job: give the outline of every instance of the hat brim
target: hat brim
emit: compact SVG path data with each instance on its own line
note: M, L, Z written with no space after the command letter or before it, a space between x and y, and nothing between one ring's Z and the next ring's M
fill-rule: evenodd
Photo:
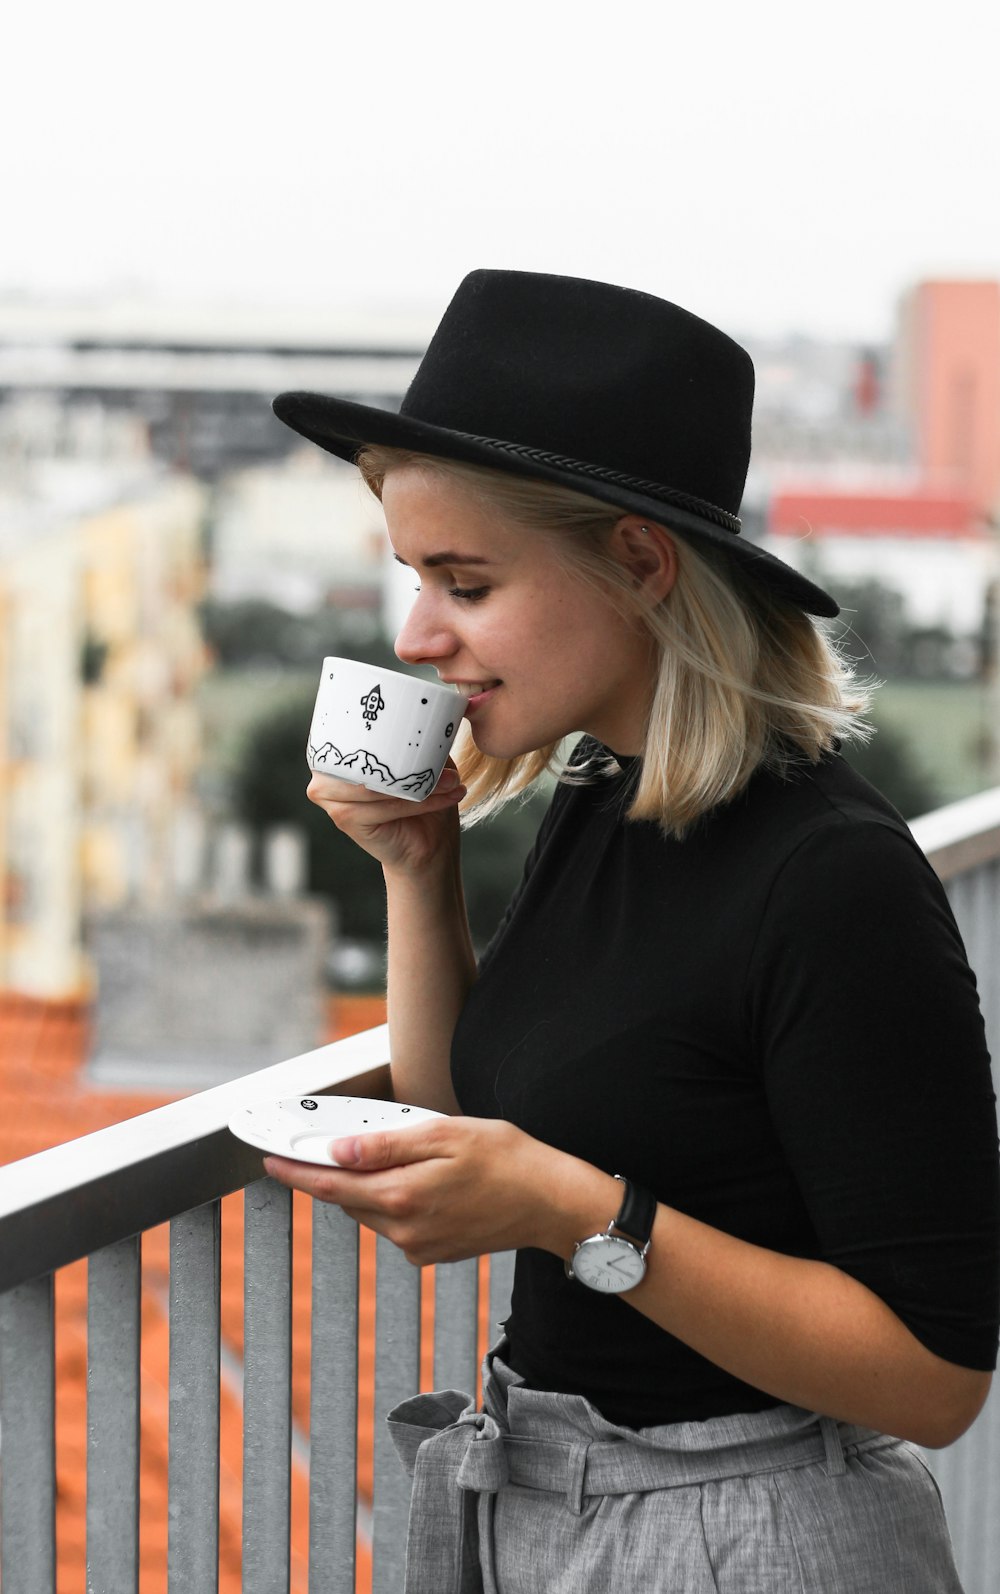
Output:
M365 445L384 445L482 466L567 487L627 512L647 516L683 536L696 537L712 544L745 568L748 573L809 614L834 619L841 611L832 596L775 556L687 508L649 494L516 453L502 440L474 437L402 414L323 394L295 391L279 394L271 405L278 419L311 442L352 464Z

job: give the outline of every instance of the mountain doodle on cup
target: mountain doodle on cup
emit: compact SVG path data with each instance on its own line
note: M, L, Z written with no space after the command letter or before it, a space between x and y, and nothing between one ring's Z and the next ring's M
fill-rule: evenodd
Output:
M318 748L309 743L309 762L314 767L321 763L326 770L332 771L338 768L349 769L365 778L375 777L381 781L387 791L394 789L423 797L429 795L436 782L434 769L427 769L396 778L388 766L362 747L344 755L331 741Z

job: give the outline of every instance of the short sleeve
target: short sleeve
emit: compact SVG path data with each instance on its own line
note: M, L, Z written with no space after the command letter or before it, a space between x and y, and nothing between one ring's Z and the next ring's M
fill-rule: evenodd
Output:
M806 1203L822 1256L879 1294L923 1344L946 1360L984 1370L995 1367L1000 1276L1000 1188L995 1101L975 983L944 890L913 840L885 823L838 819L813 832L791 853L771 887L752 958L747 996L751 1032L773 1124Z

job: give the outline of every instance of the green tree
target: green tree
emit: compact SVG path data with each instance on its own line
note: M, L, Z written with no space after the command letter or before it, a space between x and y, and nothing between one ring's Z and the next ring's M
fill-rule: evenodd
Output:
M853 581L836 581L834 589L837 600L841 606L841 615L834 625L834 633L840 640L844 653L854 661L861 674L885 676L909 672L908 640L910 631L903 594L873 578Z
M921 769L915 757L909 739L893 726L881 726L867 746L852 745L844 751L847 761L888 799L906 819L913 819L937 807L941 799L932 779Z
M399 665L388 640L381 634L377 612L361 609L321 608L306 614L295 614L260 597L227 602L208 599L200 606L201 631L221 669L235 669L266 664L313 666L328 653L367 659L390 667Z

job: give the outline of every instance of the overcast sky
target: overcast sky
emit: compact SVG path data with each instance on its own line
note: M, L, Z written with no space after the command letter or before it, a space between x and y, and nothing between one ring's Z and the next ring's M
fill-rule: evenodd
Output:
M527 0L253 4L189 0L154 7L121 0L11 7L3 25L4 77L0 114L0 294L146 289L166 296L331 306L404 302L440 312L463 273L476 266L508 266L603 278L660 293L739 333L789 330L872 339L889 335L898 293L921 276L1000 276L1000 24L996 0L952 0L932 7L894 0L645 3Z

